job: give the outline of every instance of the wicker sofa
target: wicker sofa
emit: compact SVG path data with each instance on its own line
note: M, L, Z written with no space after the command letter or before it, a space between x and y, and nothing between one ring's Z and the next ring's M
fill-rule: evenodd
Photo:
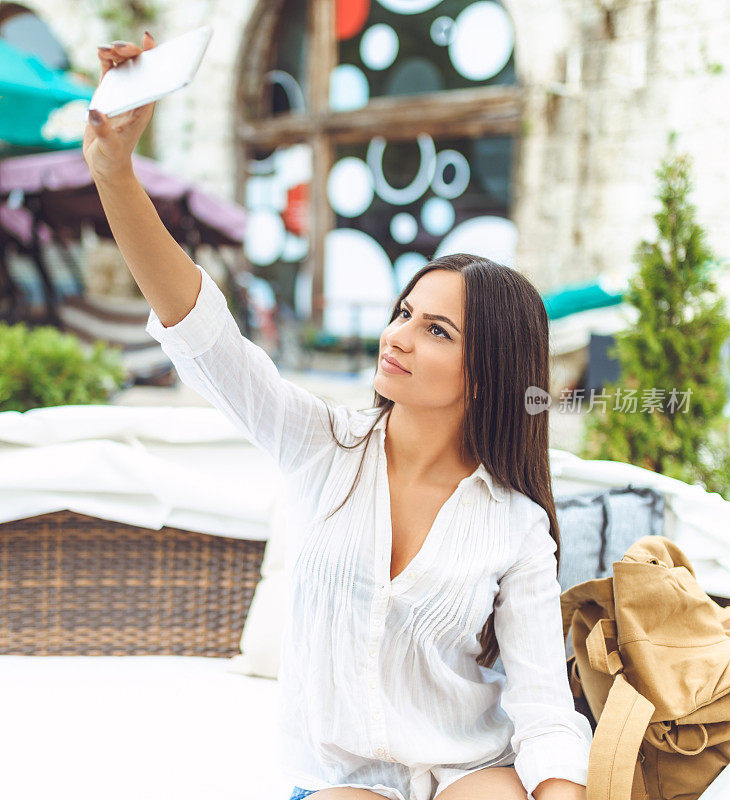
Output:
M278 681L230 669L231 660L240 654L241 635L260 575L267 540L254 525L255 537L165 524L158 528L80 512L77 497L65 508L13 519L0 523L0 706L5 724L0 726L0 752L4 757L2 783L4 796L32 800L43 798L166 800L277 800L288 797L292 787L278 771L275 735ZM570 454L553 453L554 476L565 492L601 486L584 461L573 468ZM271 468L270 460L230 430L233 461L246 460L259 473ZM144 437L137 429L128 446L150 448L153 437L161 436L157 420ZM681 542L681 503L671 504L675 528L666 532ZM122 435L108 431L93 436L130 442L129 420ZM194 446L188 440L165 446L182 452ZM19 442L4 434L0 413L0 442ZM610 474L603 485L621 484L621 478ZM221 485L229 470L209 477ZM206 463L206 474L220 459L219 453ZM170 506L167 519L184 518Z
M291 787L278 771L274 746L278 682L231 669L260 572L278 471L270 458L256 449L213 408L67 407L0 414L0 609L0 755L2 796L24 800L113 798L141 800L256 800L289 796Z

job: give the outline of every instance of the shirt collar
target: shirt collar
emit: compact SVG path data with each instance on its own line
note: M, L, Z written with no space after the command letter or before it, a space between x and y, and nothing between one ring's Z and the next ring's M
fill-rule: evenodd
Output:
M485 484L493 497L496 501L501 502L505 500L507 496L507 490L495 483L493 478L481 462L478 467L470 477L474 480L481 479ZM378 432L381 446L383 445L387 420L390 412L384 414L374 427ZM381 409L377 407L372 410L373 415L378 413Z

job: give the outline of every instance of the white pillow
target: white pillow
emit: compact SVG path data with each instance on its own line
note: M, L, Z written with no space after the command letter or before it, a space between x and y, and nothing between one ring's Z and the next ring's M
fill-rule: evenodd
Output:
M285 611L286 595L288 588L285 572L285 542L287 519L287 506L284 483L282 479L275 495L269 518L269 537L261 564L261 578L255 589L240 641L241 652L230 659L227 671L246 675L276 679L278 672Z

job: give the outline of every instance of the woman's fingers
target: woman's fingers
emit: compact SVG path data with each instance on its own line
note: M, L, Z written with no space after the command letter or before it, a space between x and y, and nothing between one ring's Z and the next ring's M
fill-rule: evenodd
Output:
M143 46L140 47L130 42L119 40L98 47L98 56L101 62L102 69L101 76L103 78L107 71L116 65L124 62L129 59L133 59L145 50L150 49L155 46L154 40L149 33L145 32L143 39Z
M94 130L97 137L103 137L109 134L110 126L109 117L96 110L91 110L89 113L89 119L94 127Z
M142 48L131 43L121 42L112 42L112 56L117 63L121 63L137 55L142 52Z
M107 71L114 66L114 62L112 52L112 48L108 45L103 45L98 47L98 54L101 64L101 78L103 78Z

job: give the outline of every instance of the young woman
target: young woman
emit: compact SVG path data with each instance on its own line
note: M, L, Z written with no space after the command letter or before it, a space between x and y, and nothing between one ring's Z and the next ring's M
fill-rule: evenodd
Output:
M575 710L566 671L558 582L559 538L549 471L547 414L527 413L525 392L548 386L548 319L538 291L518 271L463 253L436 259L421 269L401 292L380 340L373 408L358 411L330 404L281 377L268 355L241 334L216 283L170 237L133 172L131 154L154 109L152 104L112 119L90 115L82 147L116 241L151 310L147 329L171 358L182 380L208 399L276 461L288 478L290 525L287 537L288 613L281 654L280 756L294 787L291 800L313 795L316 800L526 800L584 800L592 731L587 719ZM141 51L135 44L115 45L100 52L103 71ZM500 653L505 673L492 667ZM147 33L142 47L155 46Z

